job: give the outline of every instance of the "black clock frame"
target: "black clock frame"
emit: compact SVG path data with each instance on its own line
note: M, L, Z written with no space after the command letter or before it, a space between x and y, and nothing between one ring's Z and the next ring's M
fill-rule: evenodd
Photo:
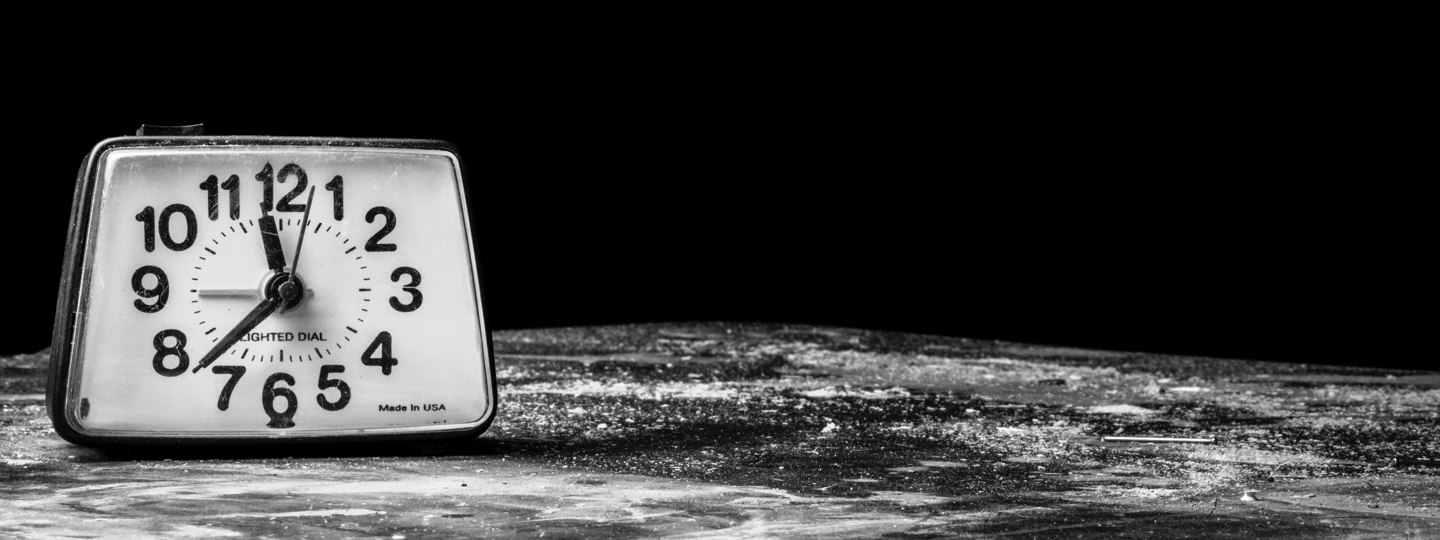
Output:
M83 159L77 175L52 334L46 400L47 412L57 433L68 442L90 446L172 446L326 444L366 442L443 442L474 438L487 430L498 413L499 405L492 337L488 323L482 329L486 368L490 374L488 387L476 390L488 393L491 406L488 416L476 427L450 431L364 435L309 435L302 437L232 437L100 436L83 434L71 424L65 407L70 377L70 360L76 333L76 309L80 299L80 278L87 248L95 185L99 179L98 161L106 152L121 148L294 146L439 150L455 156L462 183L469 177L457 147L447 141L415 139L253 136L126 136L102 140ZM477 261L474 268L481 321L489 321L484 305L484 280ZM462 200L469 229L475 231L474 221L467 201ZM473 260L481 260L478 244L470 237Z

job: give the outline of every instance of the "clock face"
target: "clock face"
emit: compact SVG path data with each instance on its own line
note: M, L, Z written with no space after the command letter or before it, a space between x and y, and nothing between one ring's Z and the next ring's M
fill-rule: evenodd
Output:
M459 160L444 143L326 140L193 138L188 140L128 138L103 142L91 156L77 198L67 279L62 294L53 364L59 368L51 386L51 408L58 432L75 442L108 442L437 438L475 435L488 426L495 408L494 368L482 311Z

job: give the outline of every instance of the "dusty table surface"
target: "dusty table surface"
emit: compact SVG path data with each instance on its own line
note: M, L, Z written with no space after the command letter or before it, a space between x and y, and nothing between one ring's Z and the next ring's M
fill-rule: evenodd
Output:
M71 445L55 436L42 404L46 354L0 358L0 538L144 537L465 538L483 536L566 538L690 537L749 538L1372 538L1440 538L1440 470L1429 461L1440 457L1440 373L1147 355L809 326L694 323L496 332L502 409L488 434L471 441L453 444L201 449L102 450ZM1104 443L1101 436L1208 437L1213 443ZM1244 490L1256 490L1256 501L1241 501Z

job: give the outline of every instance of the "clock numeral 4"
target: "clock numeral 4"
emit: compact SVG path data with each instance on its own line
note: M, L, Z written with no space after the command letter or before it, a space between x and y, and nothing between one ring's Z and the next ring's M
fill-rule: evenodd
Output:
M144 245L146 252L153 252L155 248L156 229L158 228L158 235L162 243L169 249L173 251L183 251L192 246L197 236L197 229L196 216L190 208L181 204L171 204L161 211L157 222L154 207L148 206L134 217L143 224L143 233ZM183 240L176 242L171 235L170 220L176 213L180 214L186 222L186 231Z
M147 265L138 268L132 276L132 288L136 294L142 298L153 298L157 300L152 304L148 304L139 299L134 301L135 308L144 313L155 313L164 308L168 300L169 292L169 284L167 276L163 270L155 266ZM143 280L146 275L153 275L156 279L156 285L152 288L144 287Z
M398 359L391 356L392 338L390 332L381 331L369 347L362 353L361 362L363 365L380 367L383 375L389 376L392 371L392 367L398 364ZM378 349L380 353L379 357L372 356Z
M421 282L421 275L416 269L409 267L399 267L392 272L390 279L394 282L398 283L401 276L410 276L410 283L401 287L403 291L409 293L411 296L409 303L401 303L398 298L393 296L389 298L389 303L393 309L402 312L412 312L419 308L423 301L423 295L418 288Z

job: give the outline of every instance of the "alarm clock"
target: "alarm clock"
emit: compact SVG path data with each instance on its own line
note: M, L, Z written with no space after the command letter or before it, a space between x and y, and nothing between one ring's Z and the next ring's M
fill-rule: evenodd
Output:
M53 336L47 403L55 431L66 440L84 445L199 444L447 440L479 436L492 422L498 405L493 352L485 317L461 159L454 145L428 140L186 135L117 137L99 142L84 160L76 182Z

